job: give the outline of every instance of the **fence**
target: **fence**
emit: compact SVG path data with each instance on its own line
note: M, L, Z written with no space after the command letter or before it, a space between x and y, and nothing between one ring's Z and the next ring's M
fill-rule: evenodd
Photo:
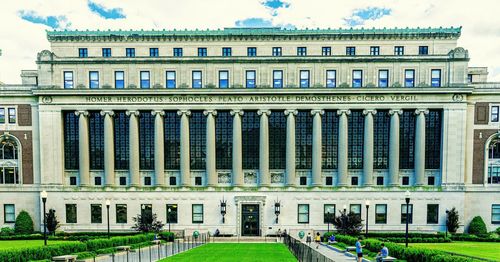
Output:
M299 262L333 262L333 261L303 242L292 237L289 235L283 236L284 243L293 254L297 258Z

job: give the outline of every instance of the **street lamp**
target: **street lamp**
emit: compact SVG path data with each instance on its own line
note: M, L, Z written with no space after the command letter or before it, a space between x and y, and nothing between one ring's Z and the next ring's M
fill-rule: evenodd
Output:
M365 237L368 238L368 229L369 221L369 217L368 210L369 212L370 201L368 200L365 201L366 211L366 222L365 233Z
M343 205L343 210L345 214L346 212L346 210L347 206L345 205Z
M171 218L170 220L171 212L171 208L168 208L168 214L167 218L168 226L168 232L171 232L170 226L171 224Z
M409 211L410 195L411 195L409 191L407 190L405 193L406 211L406 227L405 242L405 246L408 247L408 236L409 218Z
M327 230L329 234L330 227L330 225L329 227L331 217L330 216L331 213L328 211L327 214L327 220L328 230Z
M224 199L220 201L220 206L221 210L220 210L222 217L222 223L225 223L225 217L227 210L226 212L227 203L226 205L227 201L228 200L224 200Z
M276 216L276 224L277 224L279 220L278 219L278 218L280 214L280 210L281 206L280 205L280 201L276 201L274 205L274 212Z
M107 209L107 234L109 240L110 237L110 217L109 213L110 207L110 200L106 200L105 204Z
M46 247L47 243L47 235L46 218L46 203L48 194L47 193L45 190L43 190L40 195L42 200L43 206L43 212L44 236L44 244Z

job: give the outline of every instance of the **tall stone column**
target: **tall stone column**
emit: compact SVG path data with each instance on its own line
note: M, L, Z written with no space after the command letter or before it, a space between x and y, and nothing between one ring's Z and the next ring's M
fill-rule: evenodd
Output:
M189 129L189 117L192 113L188 110L180 110L177 112L180 117L181 115L180 137L181 141L180 142L180 174L181 178L180 185L185 186L191 186L190 161L190 141L189 134L190 136Z
M217 186L218 182L218 178L216 170L216 142L215 117L217 114L217 110L206 110L203 115L207 116L206 129L206 168L207 182L208 186Z
M115 183L115 179L114 156L114 124L113 120L114 112L110 110L104 110L99 113L104 117L104 164L105 186L113 186Z
M416 119L415 142L415 177L416 185L420 186L424 185L425 175L425 140L426 124L425 115L429 113L428 109L415 109Z
M140 116L140 111L126 111L126 115L130 116L129 123L129 172L131 180L130 185L135 187L140 186L140 174L139 169L140 171L139 142L139 121L138 117Z
M296 110L285 110L284 113L287 117L286 138L286 186L295 186L296 160L296 156L295 127L296 129L295 121L295 117L299 112Z
M260 117L260 125L259 148L259 164L260 186L270 186L271 181L270 177L269 166L269 127L268 118L272 112L269 110L258 110L257 113Z
M322 181L322 122L321 117L324 113L324 110L311 110L311 114L313 117L313 124L312 131L313 135L312 140L312 186L320 186L323 184Z
M348 186L348 120L348 116L352 111L343 109L345 110L338 110L336 115L339 115L339 123L338 146L338 162L337 164L338 168L338 186Z
M403 110L389 110L389 114L391 115L390 122L390 132L389 155L389 186L399 186L399 167L400 145L400 120L399 116L403 114Z
M164 118L165 112L162 110L157 110L150 112L155 117L154 148L154 159L155 177L155 181L157 186L165 186L164 158Z
M89 136L88 115L89 115L88 111L76 111L75 113L79 118L79 168L80 186L90 186L90 175L89 152Z
M373 116L378 112L375 110L363 110L363 114L365 115L364 122L364 141L363 146L364 144L363 151L363 169L364 177L363 182L364 186L369 186L373 185L373 173L374 151L374 123Z
M233 142L232 149L232 167L233 181L233 185L238 186L244 186L244 181L242 163L242 136L241 117L245 113L241 110L233 110L229 112L233 117L233 125L232 144Z

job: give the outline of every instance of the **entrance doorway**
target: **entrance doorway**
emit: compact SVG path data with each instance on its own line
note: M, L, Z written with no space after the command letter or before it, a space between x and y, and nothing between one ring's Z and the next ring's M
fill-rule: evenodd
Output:
M257 204L243 204L242 207L242 229L241 227L242 236L260 236L259 227L260 229L259 220L259 205Z

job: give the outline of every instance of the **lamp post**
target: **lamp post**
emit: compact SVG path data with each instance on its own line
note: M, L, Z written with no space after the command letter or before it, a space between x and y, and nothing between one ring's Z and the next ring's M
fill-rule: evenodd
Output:
M171 212L171 208L168 208L168 214L167 218L168 226L168 232L171 232L171 218L170 220Z
M107 236L109 240L110 237L110 217L109 213L110 207L110 200L106 200L105 204L107 209Z
M449 212L450 212L447 208L445 212L446 212L445 230L445 238L447 238L448 228L448 220Z
M327 228L328 227L327 231L329 234L330 227L330 225L329 227L331 216L330 218L330 213L328 210L327 215L327 226L328 224Z
M369 215L368 210L369 212L370 201L368 200L365 201L366 213L366 222L365 233L365 237L368 238L368 231L369 219Z
M43 220L44 238L44 244L46 247L47 243L47 235L46 218L46 204L48 193L44 190L40 193L43 205Z
M220 201L220 206L221 210L220 210L222 217L222 223L225 223L225 219L227 203L227 200L224 200L224 199Z
M343 213L341 217L342 219L342 234L346 234L346 225L348 217L347 216L346 209L347 211L347 207L344 203L343 208Z
M411 195L409 191L406 191L405 193L406 211L406 225L405 242L405 246L408 247L408 237L409 219L409 211L410 195Z
M277 224L279 220L278 219L278 218L280 214L280 201L276 201L274 205L274 212L276 216L276 224Z

